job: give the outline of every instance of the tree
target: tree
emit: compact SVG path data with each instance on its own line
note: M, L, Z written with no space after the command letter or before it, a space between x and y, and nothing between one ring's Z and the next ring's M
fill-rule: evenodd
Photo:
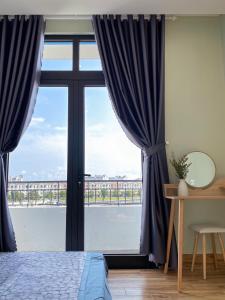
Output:
M8 193L8 201L11 202L12 202L12 192L10 190Z
M118 191L117 190L113 190L112 193L112 197L118 197Z
M66 196L67 194L65 190L61 190L59 193L59 197L60 201L65 202L66 200Z
M108 194L108 190L104 188L102 188L101 191L101 195L103 199L104 201L105 199L105 198Z
M94 198L94 191L93 190L89 190L89 198Z
M138 194L136 195L140 197L141 195L141 190L137 190L136 194Z
M20 202L21 200L21 196L20 192L16 191L12 191L11 193L12 201L15 202Z
M37 190L33 190L29 191L29 196L31 200L36 200L40 198L39 194Z
M35 201L35 205L36 203L40 198L40 196L37 190L31 190L28 192L28 196L29 202L31 201Z
M52 200L54 197L54 195L52 191L49 191L45 193L45 198L44 196L45 199L43 200L47 199L48 200Z
M131 197L132 195L132 194L131 190L126 190L125 194L127 198L128 197Z

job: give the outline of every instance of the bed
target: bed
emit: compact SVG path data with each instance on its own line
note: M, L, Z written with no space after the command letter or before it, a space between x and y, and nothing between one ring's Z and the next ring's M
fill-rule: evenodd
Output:
M55 300L93 300L97 299L112 300L107 283L107 269L103 255L98 253L76 252L18 252L14 253L0 253L0 300L31 300L35 299L40 300L44 299Z

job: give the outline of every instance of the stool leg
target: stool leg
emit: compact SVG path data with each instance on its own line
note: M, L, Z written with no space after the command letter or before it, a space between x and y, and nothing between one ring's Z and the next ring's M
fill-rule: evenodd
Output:
M202 244L203 260L203 278L205 281L206 277L206 235L204 234L202 234Z
M215 269L217 269L217 258L216 247L215 238L215 234L213 233L211 233L211 240L212 250L213 254L214 262Z
M220 233L217 233L219 240L221 248L221 250L223 255L224 263L225 261L225 251L223 242L222 237Z
M195 261L198 247L199 233L195 233L195 239L193 251L192 261L191 272L195 271L194 270Z

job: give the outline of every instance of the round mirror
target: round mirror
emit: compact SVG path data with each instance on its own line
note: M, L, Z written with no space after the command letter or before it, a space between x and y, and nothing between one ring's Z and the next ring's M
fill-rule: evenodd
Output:
M197 152L192 152L188 154L187 155L188 159L187 163L191 163L190 168L189 166L189 171L185 180L186 180L187 184L188 184L193 187L198 187L200 188L208 186L214 179L216 171L215 165L212 159L206 154L202 152L199 152L195 151Z

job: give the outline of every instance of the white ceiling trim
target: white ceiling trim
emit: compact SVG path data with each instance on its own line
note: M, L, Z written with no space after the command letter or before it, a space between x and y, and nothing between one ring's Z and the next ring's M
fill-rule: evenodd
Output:
M46 15L44 16L46 20L89 20L87 21L92 20L92 15L58 15L52 16L54 15ZM174 19L177 17L170 15L172 16L167 15L166 18L169 19ZM146 14L144 15L147 19L148 18L150 14ZM127 15L123 14L122 17L123 18L127 18ZM134 17L138 18L138 16L137 14L133 14Z
M92 19L92 15L46 15L43 17L47 20L84 20L91 21ZM195 16L196 17L214 17L222 15L220 14L215 14L195 15L191 14L187 15L183 15L179 14L180 15L166 15L166 19L170 20L174 20L178 17L191 17ZM125 15L121 15L125 18L127 16ZM137 17L139 16L137 15L133 15ZM145 15L146 17L150 15Z
M0 0L0 13L8 15L19 14L23 14L27 15L34 14L62 16L80 15L107 14L156 14L179 15L200 15L221 14L225 14L225 0L137 0L70 0L4 0Z

